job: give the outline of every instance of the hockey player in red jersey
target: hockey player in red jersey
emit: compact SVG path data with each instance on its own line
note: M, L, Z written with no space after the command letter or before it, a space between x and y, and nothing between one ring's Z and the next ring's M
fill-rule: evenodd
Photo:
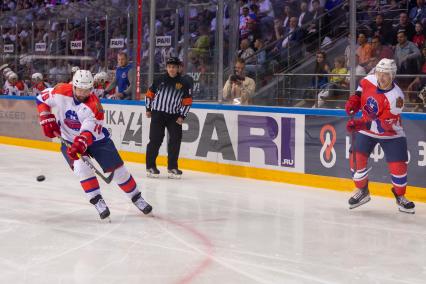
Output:
M391 190L395 196L398 207L401 212L410 213L415 213L415 205L405 197L407 182L407 163L408 159L407 148L407 142L401 121L401 114L404 104L404 95L402 91L393 81L395 77L397 69L394 60L385 58L378 63L375 69L375 73L367 76L361 80L356 93L350 97L346 104L345 108L348 115L352 116L360 110L362 111L362 119L350 119L347 124L347 129L350 133L355 132L355 141L353 141L355 151L351 151L351 156L350 163L353 174L353 178L356 188L356 192L349 200L350 210L370 201L370 196L368 186L368 176L367 161L376 144L380 144L385 154L393 186Z
M40 73L35 73L31 75L32 90L32 94L33 96L37 96L41 94L41 92L47 88L50 88L50 85L43 80L43 75Z
M88 70L78 70L74 75L72 84L58 84L56 87L44 90L36 99L42 128L46 137L53 138L59 135L72 146L62 145L61 151L75 174L80 180L81 185L89 200L96 207L101 219L108 218L110 212L101 194L100 187L93 170L80 158L80 154L95 159L106 173L113 172L113 179L127 196L131 199L135 206L145 214L149 214L152 208L142 197L135 180L126 168L113 142L107 129L103 127L104 119L104 111L98 98L93 93L93 76ZM57 118L52 112L52 108L56 109Z
M106 96L105 89L111 84L108 80L108 76L106 72L98 72L94 77L94 93L99 97L97 98L102 98L115 99L115 90L110 91Z

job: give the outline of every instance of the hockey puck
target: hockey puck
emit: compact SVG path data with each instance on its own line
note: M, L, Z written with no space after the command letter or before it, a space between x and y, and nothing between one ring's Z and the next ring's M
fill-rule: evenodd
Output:
M37 181L40 182L45 180L45 176L44 175L40 175L38 176L37 177Z

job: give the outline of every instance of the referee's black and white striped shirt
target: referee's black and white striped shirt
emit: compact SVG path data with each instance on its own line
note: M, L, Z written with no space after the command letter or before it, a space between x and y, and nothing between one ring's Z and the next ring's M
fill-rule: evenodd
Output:
M166 73L156 80L148 90L146 94L146 107L147 111L159 111L171 114L177 114L184 118L186 117L192 104L192 98L189 83L179 75L173 78Z

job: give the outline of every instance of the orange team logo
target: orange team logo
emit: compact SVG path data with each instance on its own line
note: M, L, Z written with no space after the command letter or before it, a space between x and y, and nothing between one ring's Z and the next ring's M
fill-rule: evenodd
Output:
M404 102L402 98L400 97L399 97L396 102L396 107L401 108L404 106Z
M176 83L175 88L179 90L184 86L180 83Z
M100 102L97 102L96 106L97 110L101 113L104 113L104 110Z

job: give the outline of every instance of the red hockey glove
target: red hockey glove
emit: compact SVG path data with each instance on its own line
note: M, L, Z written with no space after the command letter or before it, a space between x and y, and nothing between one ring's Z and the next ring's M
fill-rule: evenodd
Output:
M83 133L80 135L75 137L73 144L67 150L67 154L71 160L78 160L80 155L84 154L89 146L91 145L93 141L90 133Z
M40 125L41 125L43 129L44 135L50 138L55 138L56 136L61 134L61 132L59 126L56 121L55 115L53 114L48 114L44 115L41 115L40 118Z
M361 99L360 97L356 95L355 95L350 96L350 97L346 103L345 108L347 114L349 115L353 115L357 113L360 110L361 106Z
M348 121L346 127L347 131L350 133L362 130L366 130L367 129L367 125L365 121L361 120L354 120L352 119Z

